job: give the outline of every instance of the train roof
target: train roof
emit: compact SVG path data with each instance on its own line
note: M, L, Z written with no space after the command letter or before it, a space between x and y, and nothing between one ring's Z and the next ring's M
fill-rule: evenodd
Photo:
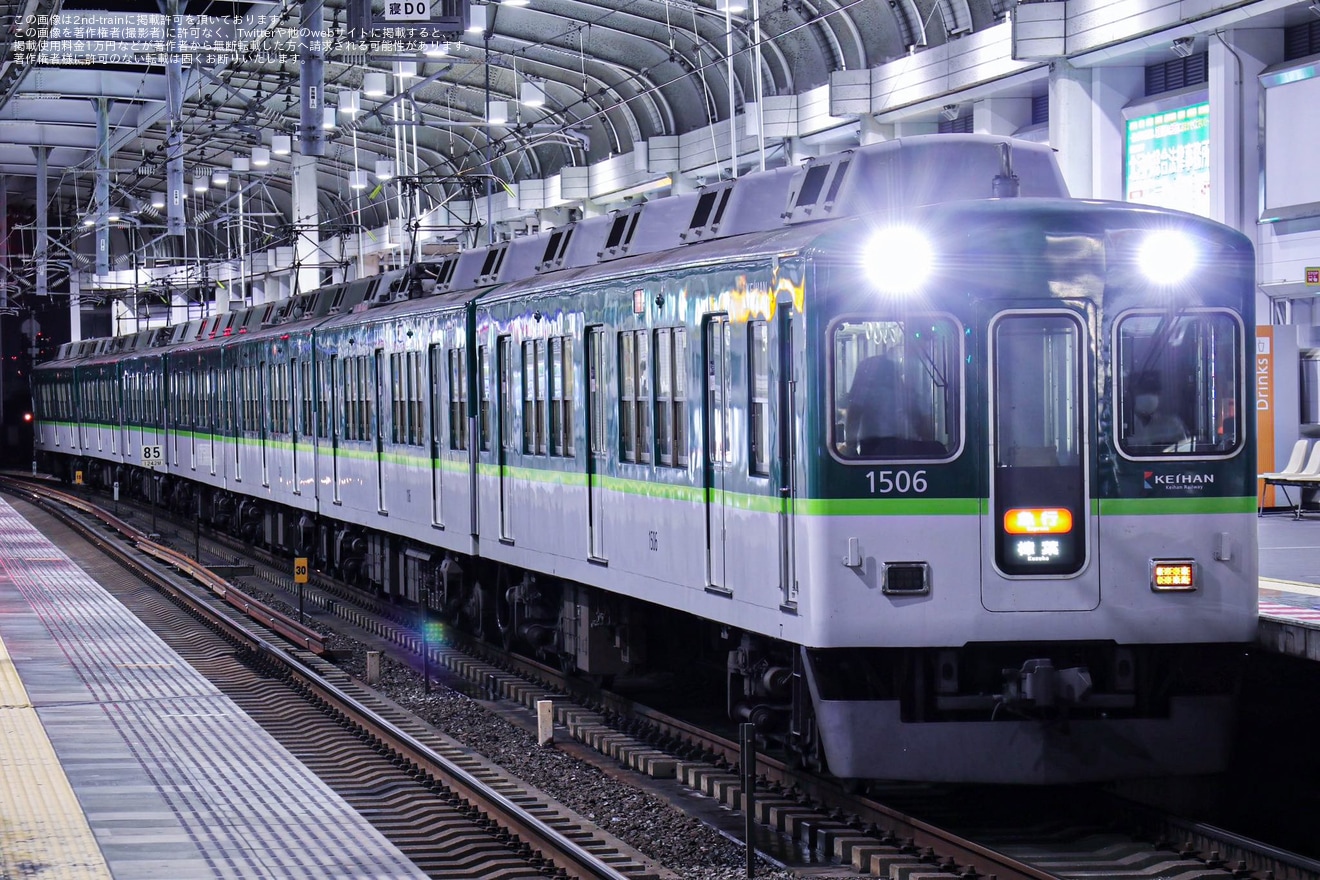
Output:
M334 319L367 308L387 308L380 316L413 309L401 304L418 299L430 300L424 308L447 308L497 288L501 295L540 289L548 276L560 284L575 278L605 278L621 270L649 264L646 258L689 247L698 248L688 259L701 259L714 242L740 239L741 244L710 249L711 255L732 254L753 244L743 236L761 234L774 239L786 230L830 220L876 214L894 214L932 204L1009 196L1068 197L1053 151L1047 146L990 135L921 135L882 142L810 159L800 166L775 169L708 184L696 192L641 202L603 216L589 217L533 235L461 251L396 272L355 280L282 300L179 324L136 348L164 346L173 353L211 344L215 339L254 334L274 325L289 325L287 331L330 319L330 325L362 317ZM59 354L61 360L91 356L86 345Z

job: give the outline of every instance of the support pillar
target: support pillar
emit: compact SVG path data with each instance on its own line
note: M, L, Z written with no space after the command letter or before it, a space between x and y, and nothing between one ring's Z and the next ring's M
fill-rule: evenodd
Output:
M49 249L48 204L47 146L32 147L35 154L36 164L35 197L36 203L34 260L36 272L36 296L41 297L48 295L48 261Z
M1090 69L1074 68L1066 59L1058 58L1050 64L1049 91L1050 112L1049 129L1049 142L1057 151L1062 173L1071 195L1078 198L1091 198L1093 194L1092 100L1091 96L1092 78Z
M297 293L307 293L319 287L321 255L319 237L319 218L317 174L317 161L315 156L294 154L291 158L292 180L292 225L295 231L294 260L297 267L295 289Z
M1099 158L1094 162L1091 195L1096 198L1122 201L1125 197L1124 182L1124 157L1126 130L1126 118L1123 111L1128 105L1143 98L1145 89L1145 71L1143 67L1100 67L1092 70L1093 134L1093 155Z

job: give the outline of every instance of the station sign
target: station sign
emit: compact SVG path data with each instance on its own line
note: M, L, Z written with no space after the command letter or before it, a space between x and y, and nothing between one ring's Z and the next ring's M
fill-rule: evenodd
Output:
M1320 267L1305 267L1305 283L1308 285L1320 285Z
M1210 216L1210 109L1208 101L1126 119L1124 194L1127 201L1180 210L1206 217Z

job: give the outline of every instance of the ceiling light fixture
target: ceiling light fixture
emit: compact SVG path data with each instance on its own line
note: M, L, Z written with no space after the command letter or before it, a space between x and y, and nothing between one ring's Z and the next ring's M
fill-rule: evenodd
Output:
M481 33L485 31L487 26L487 11L485 5L480 5L474 4L469 6L469 21L466 31L469 33Z
M350 117L360 112L361 107L360 102L360 93L356 90L346 90L340 92L338 109L339 113Z
M378 180L383 181L388 181L394 177L394 162L389 159L380 159L375 161L375 173Z
M336 126L336 108L329 106L323 108L322 122L321 127L324 130L333 130Z
M394 61L394 75L401 80L405 80L417 76L417 62L406 60Z
M225 169L216 169L211 176L211 183L216 186L226 186L229 181L229 170Z
M271 151L274 156L285 156L290 154L291 150L291 137L286 134L273 134L271 141Z
M526 79L521 83L520 90L520 99L522 104L529 107L540 107L544 105L546 96L545 92L542 86L530 79Z
M509 115L508 102L500 100L498 101L491 101L487 106L487 111L486 116L487 122L493 125L504 125L508 123Z
M195 172L193 179L193 190L198 193L208 191L210 175L203 172Z
M387 83L386 76L383 72L372 71L364 74L362 92L369 97L381 97L387 95Z
M153 192L151 195L151 206L157 210L165 208L166 204L166 195L162 192Z
M366 189L368 184L367 173L363 171L356 170L351 172L350 171L349 182L350 189L357 190L362 190Z
M258 146L253 148L251 154L251 166L254 168L263 168L269 165L270 159L270 152L267 148Z

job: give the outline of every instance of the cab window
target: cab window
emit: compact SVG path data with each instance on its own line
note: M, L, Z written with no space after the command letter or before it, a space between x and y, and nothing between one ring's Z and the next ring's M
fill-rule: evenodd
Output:
M959 445L960 355L959 330L952 320L938 316L891 320L848 320L835 325L831 333L832 373L831 381L832 443L837 456L845 460L948 458Z
M1195 312L1134 313L1122 317L1117 324L1116 415L1120 451L1133 458L1149 458L1230 454L1239 448L1243 440L1237 410L1241 395L1242 335L1239 322L1229 312L1203 311Z

